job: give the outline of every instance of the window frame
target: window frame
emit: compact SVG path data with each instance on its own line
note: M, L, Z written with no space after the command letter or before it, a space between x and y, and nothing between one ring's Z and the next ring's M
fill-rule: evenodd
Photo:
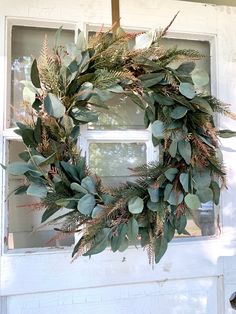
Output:
M11 34L12 26L19 26L47 28L59 28L62 24L65 29L74 30L76 36L79 25L87 36L89 31L97 31L101 26L97 24L87 23L80 24L76 22L52 21L37 19L14 18L10 17L6 19L5 42L5 56L4 65L5 79L3 83L3 110L0 114L0 117L3 122L0 136L1 144L2 161L4 165L7 161L6 157L7 143L10 140L17 140L21 138L14 133L14 128L6 128L10 118L9 109L11 86ZM158 148L154 148L152 144L150 128L146 130L88 130L86 126L82 126L81 131L80 148L86 153L90 142L113 143L119 141L126 143L138 141L146 144L147 150L147 162L156 159L158 152ZM169 31L167 38L203 41L208 41L210 46L210 52L211 58L210 62L211 76L211 91L217 98L218 92L217 69L217 46L216 35L212 34L206 34L177 31ZM60 249L47 247L43 248L25 248L9 250L6 244L6 238L8 226L7 216L8 216L5 200L5 196L7 191L6 184L6 176L5 171L1 169L0 173L3 187L1 195L1 203L3 207L1 216L2 220L2 239L4 239L2 247L2 254L6 255L25 254L28 252L60 252ZM216 239L217 235L215 236L198 237L179 239L175 239L174 242L185 241L204 241L210 239ZM137 27L124 27L123 28L129 31L135 29L135 31L146 31L149 29ZM64 252L72 250L70 247L65 247ZM219 210L220 220L222 223L222 212ZM109 26L105 24L104 29L109 29ZM110 139L110 132L112 132L112 139ZM219 122L217 117L217 123ZM88 161L88 153L87 158Z

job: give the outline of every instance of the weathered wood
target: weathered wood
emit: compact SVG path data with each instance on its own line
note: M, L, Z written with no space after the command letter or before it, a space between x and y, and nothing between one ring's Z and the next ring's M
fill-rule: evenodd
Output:
M113 28L113 32L114 34L116 30L120 25L120 13L119 0L111 0L112 17L112 24Z

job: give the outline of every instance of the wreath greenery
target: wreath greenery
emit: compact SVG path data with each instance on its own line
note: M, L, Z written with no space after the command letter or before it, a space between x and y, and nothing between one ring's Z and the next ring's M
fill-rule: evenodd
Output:
M161 44L161 38L167 33L168 27L162 31L134 34L127 34L120 28L112 38L108 32L97 34L86 43L82 33L79 33L77 43L65 47L58 45L61 29L57 31L53 52L49 52L46 38L39 59L33 62L31 70L31 82L23 82L34 101L27 105L28 117L19 119L15 133L20 135L26 147L25 151L19 154L22 161L9 164L6 168L10 174L24 176L24 183L14 192L39 197L45 210L41 221L53 224L61 222L61 229L55 229L65 233L81 233L80 239L74 248L72 256L90 256L101 252L109 245L113 252L122 251L139 239L142 247L147 247L149 259L158 263L165 252L176 231L180 234L186 234L187 213L192 214L201 207L201 203L211 201L218 206L221 188L225 185L225 170L219 153L218 136L228 137L236 134L228 130L219 131L214 124L214 113L220 113L234 118L228 107L212 96L196 93L195 84L207 84L207 77L205 73L194 75L195 60L203 57L195 50L181 50L177 48L165 49ZM87 168L85 159L78 148L81 124L97 121L100 108L107 108L106 101L118 93L126 95L145 111L144 120L146 128L151 125L154 146L159 146L161 158L149 164L138 166L133 170L138 179L134 182L128 182L115 188L104 185L99 177ZM52 215L66 207L69 211L52 219ZM175 69L170 65L175 61L181 61L181 65Z

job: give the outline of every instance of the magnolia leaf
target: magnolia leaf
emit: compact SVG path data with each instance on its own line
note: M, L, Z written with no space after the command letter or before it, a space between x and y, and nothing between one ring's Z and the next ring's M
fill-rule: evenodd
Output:
M219 130L218 133L219 137L224 138L228 138L235 137L236 135L236 131L232 131L227 129L223 130Z
M35 93L31 91L28 87L24 87L23 92L23 100L33 106L33 105L35 101Z
M79 193L87 194L89 192L79 184L75 182L73 182L72 184L71 182L70 188L74 191L78 192Z
M95 198L94 196L90 194L86 194L79 200L77 210L78 208L79 212L83 214L83 215L90 216L96 204Z
M86 82L82 84L77 94L76 100L79 101L85 100L89 99L92 95L93 89L93 84L90 82Z
M96 185L94 180L93 177L89 176L85 177L81 182L81 186L85 189L90 193L92 194L96 194L97 193L96 189Z
M164 137L164 125L162 121L158 120L157 120L152 123L152 133L155 138L159 139L163 139Z
M63 104L54 94L50 93L48 93L44 100L44 106L47 113L52 116L56 118L62 118L65 113L65 108Z
M204 86L208 84L209 82L209 76L207 72L205 70L201 69L196 69L192 72L191 76L193 81L195 85L200 86Z
M220 192L220 188L217 182L213 181L211 182L211 186L210 186L213 192L213 200L216 206L217 205L219 204Z
M132 101L142 109L144 110L146 107L144 102L141 96L140 98L137 94L134 94L133 92L126 92L126 94L128 97L132 99Z
M148 49L151 45L152 44L154 35L153 32L148 32L141 34L135 37L135 44L133 48L134 50L143 49Z
M154 203L159 201L159 190L158 188L154 188L150 187L149 189L148 187L148 191L150 198L151 202L155 202Z
M107 246L108 242L108 237L110 233L110 228L105 228L97 235L99 236L99 240L95 241L95 245L93 245L91 249L89 249L85 254L84 252L83 256L89 256L100 253L100 252L104 251Z
M193 210L197 210L201 207L201 203L197 195L189 193L189 194L186 195L184 199L185 203L189 209Z
M54 44L54 48L56 51L59 45L59 43L61 36L61 34L63 26L60 26L59 30L58 28L55 34Z
M133 216L131 219L130 217L127 228L127 233L128 237L131 242L135 242L139 231L139 226L137 221Z
M189 190L189 173L181 173L180 178L180 182L185 192L188 192Z
M142 212L144 207L144 204L143 199L139 198L141 197L136 196L134 197L133 197L129 200L128 205L128 210L133 214L138 214Z
M185 62L181 64L176 70L179 72L183 72L188 74L192 72L194 69L196 65L194 62Z
M176 156L177 148L177 142L176 141L172 141L170 145L168 150L172 158L174 158Z
M166 238L164 236L160 236L156 239L155 244L155 263L158 263L161 259L162 257L165 253L167 249L168 244Z
M119 93L117 94L122 93L124 92L123 87L118 84L114 85L110 86L112 87L107 88L107 90L114 93Z
M31 169L27 163L23 162L14 162L10 164L7 167L7 171L12 175L22 175L26 173L27 171L31 170Z
M168 180L172 182L174 179L177 173L178 173L178 169L176 168L170 168L164 172L165 176Z
M180 93L184 96L189 99L193 99L195 96L195 90L193 85L189 83L180 83L179 88Z
M41 219L41 223L45 222L45 221L58 211L60 210L60 207L56 206L58 207L54 207L52 208L50 207L45 210L43 214Z
M201 202L201 203L205 203L209 201L212 201L213 199L213 192L210 188L204 187L202 188L200 188L197 190L197 194Z
M32 182L27 189L26 194L32 196L34 196L40 198L45 198L47 195L48 190L47 190L46 186L42 185L36 184Z
M182 140L178 142L178 150L180 154L183 158L187 164L190 164L191 158L191 145L188 141Z
M104 208L100 207L102 206L97 205L93 210L92 214L92 218L97 218L104 212Z
M185 116L188 110L186 107L182 106L178 106L171 112L170 116L174 119L180 119Z
M37 65L37 61L35 58L34 60L31 67L31 80L33 84L36 88L40 88L41 86L40 84L39 73Z

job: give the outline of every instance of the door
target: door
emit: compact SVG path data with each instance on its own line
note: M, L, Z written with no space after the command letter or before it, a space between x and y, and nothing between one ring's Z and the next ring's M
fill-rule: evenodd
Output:
M33 313L136 313L140 314L153 313L192 313L232 313L227 300L236 288L236 278L235 267L231 265L235 255L236 198L234 194L236 167L234 160L236 143L234 139L222 141L223 154L228 171L228 190L224 191L219 208L210 211L208 217L211 228L205 229L204 222L200 230L195 228L193 222L189 220L189 227L196 236L191 238L178 238L171 243L166 254L159 264L152 270L144 251L131 246L126 252L113 254L108 249L103 253L90 259L81 257L71 264L70 256L75 239L71 237L65 239L54 237L51 225L35 231L39 223L41 214L39 201L16 198L5 199L9 187L13 188L16 182L1 170L1 180L3 188L1 207L1 294L2 314ZM101 24L110 25L110 6L107 1L95 1L89 5L87 1L31 1L3 0L0 4L0 82L1 120L1 162L6 163L16 159L22 145L13 131L14 120L21 109L20 104L23 90L20 81L28 78L32 55L38 55L45 31L50 41L56 28L63 24L64 30L62 37L65 42L72 41L79 26L87 34L99 28ZM200 66L208 68L211 78L211 92L225 102L232 104L232 110L236 111L236 99L235 95L236 71L235 8L222 7L179 1L121 1L121 26L131 30L142 30L152 28L166 27L178 10L181 10L168 34L168 38L172 39L171 44L190 45L203 50L210 55ZM127 151L135 161L145 162L154 158L156 153L150 144L150 133L142 127L142 113L130 105L131 111L125 114L126 118L135 114L135 123L131 123L128 118L124 125L119 121L112 126L106 127L106 117L97 125L84 129L81 145L87 152L88 161L93 170L101 169L101 174L108 180L117 180L118 170L111 177L101 161L105 157L110 162L110 152L116 151L120 164L127 160ZM225 128L236 129L232 121L220 118L218 124ZM95 162L93 156L94 151L100 151L102 159ZM123 181L129 174L125 172L120 175Z

